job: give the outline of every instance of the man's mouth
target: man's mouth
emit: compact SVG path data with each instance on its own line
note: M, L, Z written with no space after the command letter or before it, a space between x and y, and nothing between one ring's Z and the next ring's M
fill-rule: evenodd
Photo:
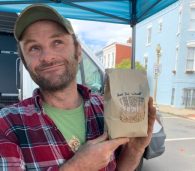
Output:
M58 65L53 65L45 67L39 68L39 71L44 71L42 72L47 71L53 71L58 69L60 67L65 65L63 64L56 64Z

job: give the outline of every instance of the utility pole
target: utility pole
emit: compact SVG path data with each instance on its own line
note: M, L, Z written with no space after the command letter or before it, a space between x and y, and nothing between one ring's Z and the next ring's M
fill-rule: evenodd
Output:
M156 51L157 61L155 65L154 66L154 79L155 83L154 90L154 105L157 106L157 99L156 101L157 95L158 82L158 78L160 71L160 62L161 52L161 48L160 44L157 44Z

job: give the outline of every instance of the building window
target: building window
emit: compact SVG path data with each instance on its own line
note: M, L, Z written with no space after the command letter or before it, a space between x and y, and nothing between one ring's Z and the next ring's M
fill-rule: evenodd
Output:
M172 88L172 92L171 101L171 105L174 105L175 92L175 88Z
M108 59L106 54L105 56L105 68L109 67L108 66Z
M158 32L162 32L162 25L163 27L162 23L162 19L158 21Z
M146 45L150 45L151 44L152 36L152 26L149 26L147 29L147 40Z
M114 52L112 52L112 67L114 68L115 67L115 63Z
M109 68L109 57L110 56L106 55L106 68Z
M176 48L175 59L175 63L174 61L175 65L174 68L172 72L175 74L176 74L178 61L179 49L178 45Z
M106 69L106 55L104 55L104 66Z
M190 11L190 28L189 29L193 31L195 31L195 6L193 6L195 5L191 6Z
M144 66L147 72L148 64L148 55L144 55Z
M180 7L178 17L178 25L177 34L179 35L181 30L181 26L182 16L182 7Z
M111 61L110 54L108 54L108 66L107 64L108 68L111 68Z
M105 63L106 57L104 54L103 59L103 64L105 67L106 61Z
M186 108L193 108L194 110L195 106L195 88L186 88L183 90L183 94L182 103L185 107Z
M186 62L186 69L187 73L189 71L194 71L194 66L195 52L195 47L188 47L188 50Z

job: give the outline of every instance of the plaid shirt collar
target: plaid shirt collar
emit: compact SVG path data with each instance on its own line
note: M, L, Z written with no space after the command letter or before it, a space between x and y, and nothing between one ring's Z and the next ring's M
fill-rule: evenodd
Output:
M43 111L42 102L43 104L42 100L42 96L41 93L40 88L36 88L33 92L33 94L32 98L33 98L35 103L35 107L41 110L42 111ZM80 94L82 97L84 101L84 103L90 100L91 90L85 86L78 84L77 85L77 89Z

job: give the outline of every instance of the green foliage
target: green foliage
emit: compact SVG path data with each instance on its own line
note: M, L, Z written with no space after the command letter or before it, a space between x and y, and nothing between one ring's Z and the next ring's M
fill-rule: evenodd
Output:
M146 71L145 67L140 63L137 61L135 63L135 67L137 70Z
M126 69L131 68L131 63L130 59L123 59L122 62L116 65L116 68L120 68L123 69L121 68ZM138 71L139 70L145 71L144 65L143 67L142 64L140 62L136 61L135 63L135 67Z
M122 62L116 65L116 68L122 68L120 69L124 68L122 69L127 69L131 67L131 64L130 59L123 59Z

